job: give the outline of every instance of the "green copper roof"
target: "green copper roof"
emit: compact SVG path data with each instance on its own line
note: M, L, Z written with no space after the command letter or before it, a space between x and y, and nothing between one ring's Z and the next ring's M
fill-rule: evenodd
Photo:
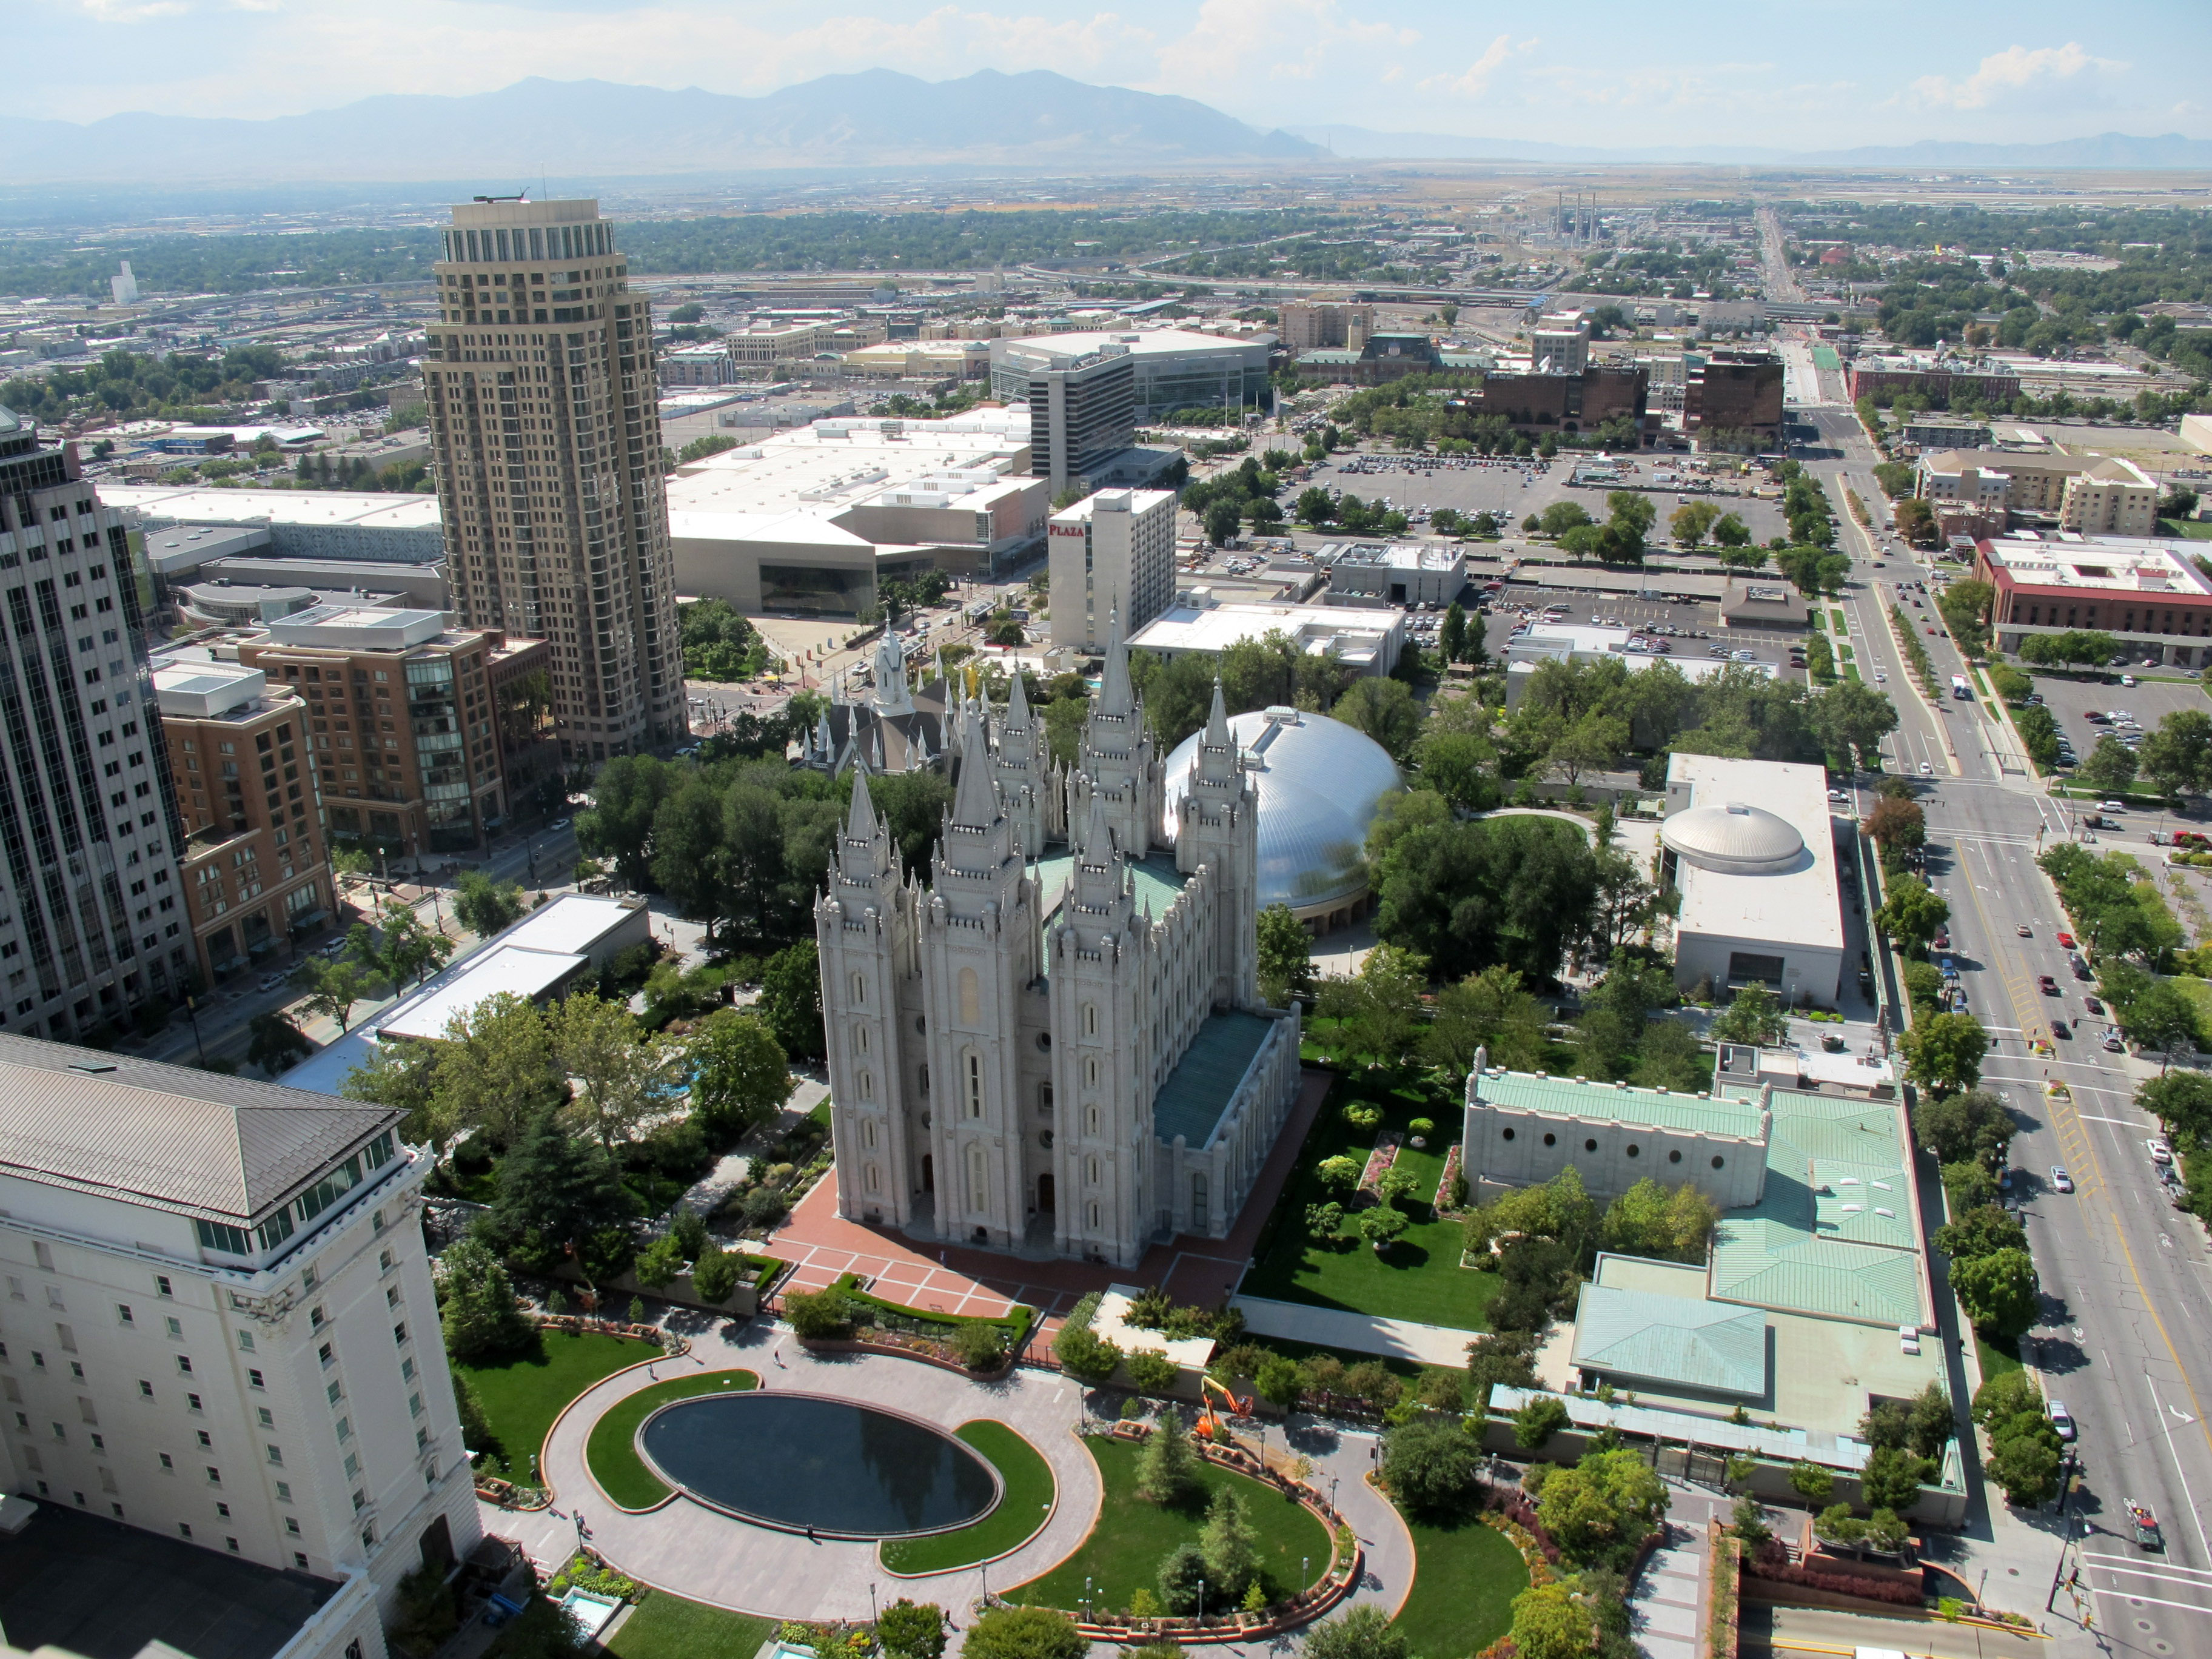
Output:
M1714 1097L1512 1072L1484 1073L1476 1085L1479 1099L1507 1108L1609 1121L1625 1124L1757 1140L1760 1132L1760 1112L1756 1102Z
M1239 1012L1210 1015L1162 1087L1154 1104L1154 1135L1160 1143L1170 1146L1180 1135L1191 1150L1201 1149L1210 1141L1226 1107L1275 1023L1271 1018Z
M1576 1316L1573 1363L1579 1368L1604 1374L1608 1380L1638 1380L1748 1398L1763 1397L1767 1380L1766 1321L1761 1313L1710 1302L1587 1284L1581 1288Z

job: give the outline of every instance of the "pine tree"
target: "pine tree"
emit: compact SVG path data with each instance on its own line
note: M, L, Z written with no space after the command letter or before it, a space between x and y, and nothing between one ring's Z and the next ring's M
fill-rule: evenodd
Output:
M631 1205L610 1161L597 1143L566 1131L555 1111L543 1110L535 1117L502 1164L501 1189L491 1212L494 1231L514 1247L535 1239L538 1256L556 1259L576 1250L601 1229L623 1224L630 1217Z
M1179 1412L1171 1406L1163 1409L1139 1456L1136 1488L1140 1496L1164 1507L1172 1507L1187 1498L1195 1482L1194 1457L1186 1426Z
M1259 1566L1255 1537L1242 1495L1226 1484L1214 1492L1200 1541L1210 1583L1217 1587L1224 1603L1242 1598L1247 1588L1257 1582Z
M447 1350L453 1358L465 1364L504 1356L528 1344L532 1332L520 1311L507 1268L484 1243L472 1237L461 1239L446 1251L439 1265L444 1294L441 1322Z

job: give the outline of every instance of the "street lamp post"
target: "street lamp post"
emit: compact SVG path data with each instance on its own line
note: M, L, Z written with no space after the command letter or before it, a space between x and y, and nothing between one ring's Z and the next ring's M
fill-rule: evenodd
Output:
M195 1039L196 1054L200 1066L204 1068L205 1061L204 1047L197 1021L197 996L188 994L185 1000L187 1011Z

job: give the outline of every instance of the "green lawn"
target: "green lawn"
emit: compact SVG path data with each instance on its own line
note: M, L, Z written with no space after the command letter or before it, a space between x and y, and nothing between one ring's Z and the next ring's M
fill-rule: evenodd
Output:
M1466 1659L1505 1634L1511 1623L1511 1601L1529 1583L1527 1568L1510 1540L1471 1515L1454 1524L1440 1525L1407 1519L1417 1551L1415 1579L1407 1600L1394 1624L1413 1652L1427 1659Z
M1487 1330L1486 1308L1498 1289L1498 1277L1460 1267L1463 1230L1458 1221L1437 1219L1425 1195L1433 1194L1461 1115L1449 1098L1419 1079L1392 1084L1380 1073L1340 1077L1301 1152L1300 1159L1263 1237L1260 1257L1242 1286L1243 1293L1476 1331ZM1355 1239L1328 1246L1312 1241L1303 1224L1307 1206L1332 1196L1313 1173L1320 1160L1342 1152L1364 1161L1374 1138L1345 1123L1341 1108L1354 1099L1366 1099L1384 1108L1384 1127L1403 1130L1413 1116L1430 1116L1438 1127L1425 1152L1402 1147L1397 1163L1421 1177L1420 1197L1407 1203L1412 1225L1382 1256Z
M599 1334L544 1331L538 1346L523 1356L495 1366L454 1365L453 1370L468 1379L493 1433L493 1444L471 1448L485 1455L485 1471L516 1480L529 1481L532 1458L540 1452L555 1419L571 1400L611 1373L650 1358L661 1351L654 1343Z
M606 1644L607 1650L619 1659L700 1659L711 1654L717 1659L748 1659L778 1630L775 1622L725 1611L655 1590L647 1595Z
M1053 1505L1056 1483L1043 1456L1019 1434L992 1419L975 1419L961 1426L955 1434L988 1460L999 1472L1004 1488L1000 1501L987 1516L970 1526L912 1539L887 1540L879 1547L879 1559L885 1571L910 1577L934 1573L993 1559L1025 1543L1045 1523Z
M2175 520L2170 518L2159 520L2158 534L2164 537L2195 539L2212 539L2212 522L2191 519Z
M1333 1547L1327 1530L1310 1512L1267 1486L1207 1463L1198 1466L1202 1493L1184 1510L1165 1510L1135 1495L1139 1444L1095 1435L1083 1442L1097 1463L1105 1490L1097 1526L1074 1555L1053 1571L1009 1593L1009 1600L1073 1610L1081 1606L1088 1577L1094 1607L1125 1611L1137 1589L1155 1589L1158 1568L1167 1553L1182 1543L1198 1541L1211 1492L1222 1485L1236 1486L1245 1498L1270 1592L1286 1592L1297 1583L1303 1562L1310 1583L1326 1572Z
M1980 1369L1984 1382L2006 1373L2022 1370L2023 1366L2018 1356L2017 1343L1991 1343L1976 1330L1974 1339Z
M759 1386L757 1375L747 1370L697 1372L659 1382L617 1401L592 1426L587 1443L587 1462L592 1477L615 1504L632 1510L649 1509L668 1495L670 1489L649 1470L635 1451L635 1437L639 1425L652 1412L673 1401L714 1392L750 1390Z

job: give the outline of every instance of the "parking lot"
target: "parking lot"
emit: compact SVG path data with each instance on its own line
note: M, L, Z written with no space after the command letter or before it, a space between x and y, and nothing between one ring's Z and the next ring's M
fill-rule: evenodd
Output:
M2196 683L2163 678L2142 679L2131 688L2118 684L2120 671L2114 670L2109 684L2096 678L2033 673L2036 690L2054 718L2062 738L2070 743L2078 759L2086 762L2104 734L2138 739L2154 730L2169 712L2184 709L2208 710L2204 690ZM2095 722L2087 717L2092 712L2106 714L2118 713L2132 717L2132 721Z
M1494 652L1519 617L1504 614L1522 609L1540 616L1547 605L1564 605L1569 609L1565 622L1577 625L1676 629L1668 638L1674 657L1686 660L1707 657L1717 647L1753 651L1761 661L1775 665L1784 679L1804 682L1806 672L1789 666L1790 652L1805 644L1808 631L1720 627L1714 603L1680 605L1509 581L1498 597L1497 611L1489 626L1488 642Z
M1311 477L1285 491L1286 507L1297 491L1315 484L1354 495L1368 503L1382 500L1409 514L1449 507L1462 514L1505 513L1512 527L1559 500L1574 500L1595 519L1605 518L1604 488L1570 486L1575 458L1587 462L1596 458L1562 456L1552 462L1341 453L1314 466ZM1655 543L1665 540L1667 521L1677 505L1692 500L1707 500L1722 511L1737 513L1756 541L1763 544L1787 531L1778 501L1729 494L1733 482L1710 490L1683 493L1650 488L1650 480L1665 459L1647 455L1635 461L1625 483L1650 495L1658 516L1651 536Z

